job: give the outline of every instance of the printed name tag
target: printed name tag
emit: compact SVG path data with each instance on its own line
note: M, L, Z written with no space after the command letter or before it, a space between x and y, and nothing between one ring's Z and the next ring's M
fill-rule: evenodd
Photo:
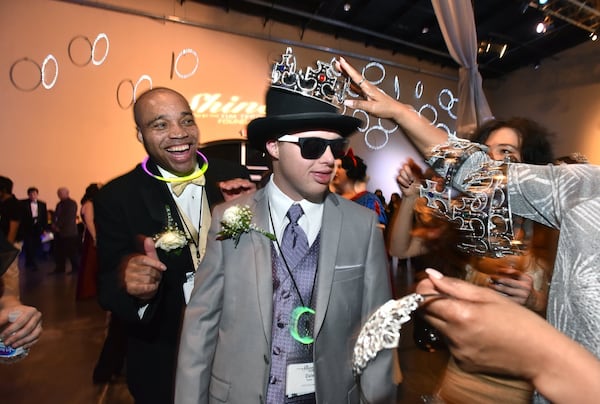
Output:
M296 364L290 364L287 366L286 383L286 397L292 397L316 392L315 391L315 386L314 363L300 363Z

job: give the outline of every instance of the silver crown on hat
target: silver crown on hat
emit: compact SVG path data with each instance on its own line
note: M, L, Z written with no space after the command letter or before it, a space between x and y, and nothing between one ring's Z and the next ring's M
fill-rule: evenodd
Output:
M295 92L302 95L315 98L333 105L339 108L344 102L350 82L348 78L343 76L334 66L335 57L329 63L318 60L316 68L310 66L306 68L306 72L297 69L296 60L291 47L288 47L285 53L281 55L281 60L275 63L272 70L272 86Z

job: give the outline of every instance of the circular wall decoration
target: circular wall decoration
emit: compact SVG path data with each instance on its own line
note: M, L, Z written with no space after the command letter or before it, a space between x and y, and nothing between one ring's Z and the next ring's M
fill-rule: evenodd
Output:
M57 59L50 53L44 60L41 69L41 82L44 88L51 89L56 83L58 77L58 73L59 69ZM55 68L54 72L54 76L52 80L48 83L46 79L46 67L51 60Z
M173 71L178 77L182 79L186 79L190 77L195 74L198 68L199 64L199 58L197 52L190 48L186 48L181 51L174 60L173 65ZM194 67L189 72L184 74L179 71L178 65L182 57L186 55L191 55L194 57L195 61Z
M134 88L134 83L129 79L124 79L117 85L116 96L118 105L123 109L126 109L133 105L134 100L133 102L134 94L133 96ZM124 84L128 84L131 88L129 97L130 97L129 103L125 105L125 104L121 102L121 88Z
M35 61L26 57L16 60L11 66L9 73L10 80L14 87L19 90L29 92L34 90L41 84L42 80L42 70L39 64ZM27 85L24 83L19 84L18 81L22 81L24 80L15 78L15 71L18 65L19 66L23 66L23 62L24 63L31 65L35 68L35 74L34 72L35 80L31 84ZM21 70L25 68L21 67Z
M80 35L73 37L69 43L68 48L68 54L69 58L73 64L79 67L83 67L87 65L91 61L92 57L92 44L87 36ZM73 48L76 42L83 42L88 45L85 47L88 48L89 53L89 57L85 61L81 62L76 61L74 55L75 52Z
M138 89L142 82L147 81L149 84L149 89L153 89L153 84L152 79L149 75L143 74L139 78L134 85L133 81L130 79L124 79L120 81L117 87L116 92L117 103L121 109L126 109L132 106L135 102L137 98ZM122 101L126 98L120 94L124 89L123 85L128 85L131 89L129 96L129 101L126 103Z
M106 59L108 55L109 51L109 41L108 37L105 33L102 33L98 34L92 46L91 53L91 59L93 64L97 66L103 64ZM103 56L99 59L96 58L96 52L98 44L100 40L104 40L106 42L106 46L105 51Z

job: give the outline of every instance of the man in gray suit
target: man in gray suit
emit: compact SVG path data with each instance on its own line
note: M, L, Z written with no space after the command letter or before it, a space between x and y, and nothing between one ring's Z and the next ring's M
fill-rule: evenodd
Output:
M351 372L351 358L357 335L368 316L392 296L383 237L374 212L327 191L334 170L334 161L346 153L349 137L360 124L360 120L339 114L335 104L348 83L333 74L332 65L322 64L314 76L334 78L328 85L338 92L333 96L318 82L316 90L307 92L300 88L293 57L289 49L273 71L273 82L266 96L267 116L250 122L247 136L251 145L268 153L272 162L273 174L266 186L255 193L216 207L208 237L207 253L199 267L191 299L186 309L178 358L175 403L358 403L362 394L369 403L394 403L396 396L397 359L393 350L381 351L357 381ZM235 230L226 224L247 221ZM292 211L300 212L300 219L293 218Z

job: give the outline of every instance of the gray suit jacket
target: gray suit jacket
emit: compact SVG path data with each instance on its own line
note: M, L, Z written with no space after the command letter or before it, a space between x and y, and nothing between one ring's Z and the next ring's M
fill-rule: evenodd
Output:
M271 333L273 302L271 251L270 239L256 232L243 234L236 248L232 240L216 241L223 211L232 204L248 205L254 214L252 222L262 229L270 229L266 190L262 189L253 194L215 208L205 257L199 268L192 297L186 309L179 349L175 403L264 403L269 378ZM357 335L368 316L391 297L388 267L382 232L377 226L377 217L366 208L330 193L325 200L317 275L314 356L317 402L325 404L359 403L359 392L351 371L352 352ZM395 403L396 386L393 381L393 368L397 365L394 351L381 351L362 375L361 386L370 403Z

